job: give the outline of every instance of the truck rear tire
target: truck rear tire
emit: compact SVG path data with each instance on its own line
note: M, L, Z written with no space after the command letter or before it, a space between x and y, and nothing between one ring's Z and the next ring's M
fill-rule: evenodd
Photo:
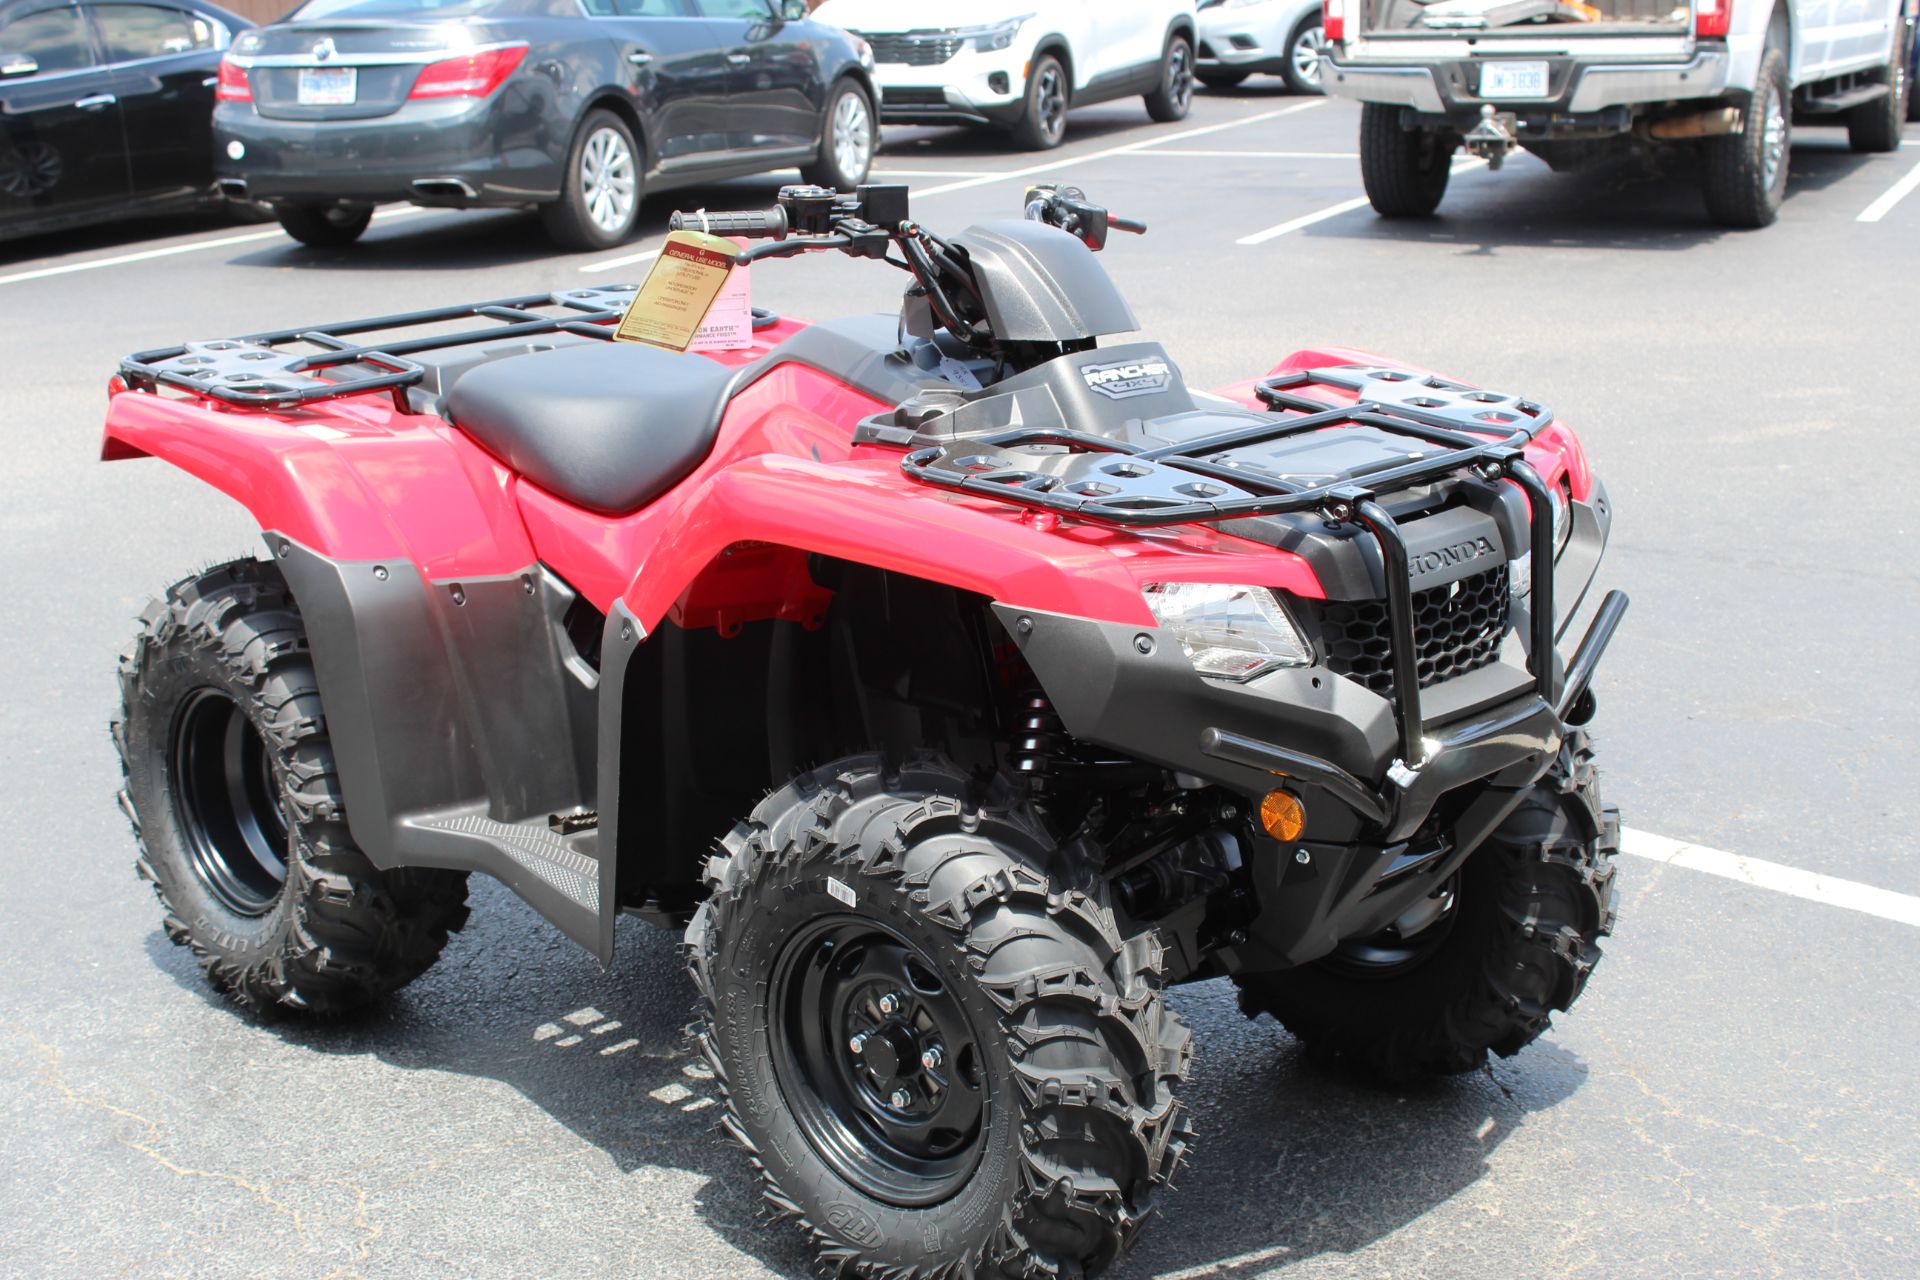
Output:
M705 1007L695 1036L725 1095L724 1127L748 1152L776 1218L793 1218L810 1235L826 1269L843 1276L1086 1276L1123 1253L1185 1154L1191 1132L1172 1088L1188 1074L1191 1033L1161 998L1160 944L1150 933L1122 939L1099 878L1079 874L1027 807L999 785L983 789L942 758L922 754L895 766L872 756L850 758L801 776L762 801L707 864L709 896L686 931L690 969Z
M1787 64L1784 54L1777 48L1765 52L1756 87L1744 108L1742 132L1707 140L1702 147L1702 190L1708 214L1715 223L1729 228L1758 229L1776 222L1786 188L1791 150L1791 115L1787 99Z
M336 1014L360 1007L408 983L427 969L466 919L466 872L413 868L378 871L350 835L303 621L275 565L245 558L185 579L145 609L139 634L119 664L124 706L111 725L126 784L119 798L137 836L137 874L155 887L168 939L191 950L213 986L247 1008Z
M1587 735L1578 729L1564 742L1555 763L1493 835L1475 851L1417 928L1344 943L1333 955L1295 971L1239 978L1242 1009L1250 1016L1270 1012L1316 1055L1358 1068L1365 1075L1392 1081L1475 1070L1490 1051L1509 1057L1547 1030L1551 1012L1571 1007L1600 956L1597 940L1610 932L1618 815L1601 804Z
M1891 90L1886 97L1855 107L1847 113L1846 122L1851 150L1861 153L1886 153L1897 151L1901 145L1904 124L1908 118L1911 100L1911 88L1908 75L1909 39L1908 30L1902 22L1896 40L1893 56L1883 74Z
M1431 131L1406 129L1401 126L1401 108L1384 104L1365 103L1359 132L1363 183L1370 203L1380 216L1388 218L1428 217L1438 208L1449 182L1453 146L1451 138Z

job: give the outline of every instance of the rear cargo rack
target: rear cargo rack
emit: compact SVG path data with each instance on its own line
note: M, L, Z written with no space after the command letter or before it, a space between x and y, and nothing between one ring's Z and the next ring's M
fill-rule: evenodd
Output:
M149 392L165 387L245 408L277 410L373 392L391 392L400 411L409 411L403 391L426 377L427 369L406 357L428 351L511 338L563 334L609 340L637 290L633 284L528 295L351 321L275 331L237 338L189 343L137 353L121 361L120 374L130 388ZM389 337L362 343L358 336L453 324L468 320L490 322L471 329ZM761 330L778 322L774 314L755 308L754 329Z
M1259 383L1254 392L1269 409L1288 416L1155 448L1063 428L1017 428L912 451L901 463L905 475L929 485L1086 520L1139 529L1315 511L1330 522L1356 524L1374 537L1384 561L1398 728L1404 764L1417 767L1425 758L1407 544L1378 497L1468 470L1487 482L1511 478L1525 493L1531 511L1530 669L1542 700L1554 704L1553 511L1545 484L1524 458L1524 446L1554 419L1536 402L1397 368L1344 366L1284 374ZM1256 468L1213 461L1220 454L1300 434L1348 426L1367 426L1442 449L1368 475L1317 484L1300 483ZM1299 392L1315 384L1356 394L1356 402L1337 405Z

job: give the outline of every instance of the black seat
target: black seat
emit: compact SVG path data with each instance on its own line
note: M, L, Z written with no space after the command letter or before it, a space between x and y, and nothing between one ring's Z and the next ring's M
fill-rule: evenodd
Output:
M486 449L537 486L572 503L603 514L624 515L640 509L692 472L712 450L733 372L710 360L640 345L597 341L483 363L461 375L446 397L449 418Z

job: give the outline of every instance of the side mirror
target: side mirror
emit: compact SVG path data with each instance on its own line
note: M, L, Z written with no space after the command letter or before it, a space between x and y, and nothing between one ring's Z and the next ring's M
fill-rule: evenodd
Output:
M778 15L782 21L797 21L806 19L811 11L807 0L779 0L777 7Z
M37 60L29 55L12 53L0 53L0 79L20 78L37 74L40 68Z

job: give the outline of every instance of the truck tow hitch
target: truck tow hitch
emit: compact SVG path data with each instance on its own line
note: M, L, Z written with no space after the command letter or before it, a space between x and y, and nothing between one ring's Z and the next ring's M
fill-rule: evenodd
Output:
M1492 105L1488 104L1480 108L1481 120L1463 139L1463 147L1469 154L1486 160L1491 170L1501 169L1505 159L1519 144L1516 134L1517 116L1512 113L1497 113Z

